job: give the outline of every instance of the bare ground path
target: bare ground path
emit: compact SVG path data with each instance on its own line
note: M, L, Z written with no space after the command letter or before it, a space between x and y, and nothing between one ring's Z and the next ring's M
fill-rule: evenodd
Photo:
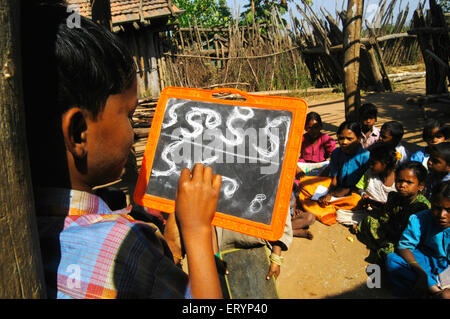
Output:
M280 275L277 281L280 298L295 299L344 298L356 299L361 298L393 298L390 292L388 279L382 275L381 288L368 288L366 269L370 264L366 259L369 255L369 250L352 235L345 226L338 224L328 226L317 222L309 228L314 236L313 240L295 238L288 252L284 253L285 259ZM411 86L399 87L393 93L373 93L364 95L361 101L374 103L378 107L379 113L377 125L381 127L382 123L392 120L400 121L404 126L405 132L403 143L412 153L424 144L421 135L424 121L423 112L418 106L406 104L406 98L425 93L424 81ZM313 98L304 98L308 103L310 111L315 111L321 115L325 132L335 137L335 132L340 123L344 121L344 105L343 96L334 96L332 100L317 100ZM437 116L448 123L450 118L450 105L434 104L426 108L429 115Z

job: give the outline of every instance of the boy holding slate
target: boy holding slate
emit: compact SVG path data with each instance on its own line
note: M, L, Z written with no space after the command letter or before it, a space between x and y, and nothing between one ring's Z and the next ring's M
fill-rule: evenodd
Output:
M129 120L137 105L136 71L133 59L121 42L106 29L81 16L80 27L69 28L67 22L67 9L58 1L22 1L22 20L28 24L22 27L24 84L28 140L32 176L36 202L38 224L48 297L53 298L181 298L186 297L205 298L222 298L212 248L211 221L217 205L222 177L213 174L212 169L197 163L192 172L186 168L182 170L177 193L176 210L166 225L166 241L152 224L137 221L130 217L128 209L113 211L93 192L93 188L116 180L120 177L133 141L133 130ZM190 273L189 277L175 265L173 253L181 251L175 217L181 229L181 235L187 255Z

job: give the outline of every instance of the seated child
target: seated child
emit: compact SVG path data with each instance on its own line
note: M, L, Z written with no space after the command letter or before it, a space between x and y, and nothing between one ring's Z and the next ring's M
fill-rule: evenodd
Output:
M271 263L266 276L264 279L268 280L273 276L277 279L281 271L281 265L283 260L282 253L283 251L287 251L292 243L293 233L291 222L291 218L295 205L295 198L292 194L283 234L281 238L274 242L233 231L216 226L215 229L217 240L217 249L219 252L223 252L235 249L248 249L265 246L271 251L270 259Z
M401 237L396 252L387 255L386 267L390 278L394 286L394 293L399 296L417 298L432 295L438 298L450 299L450 204L450 183L446 182L438 185L434 192L431 201L431 209L419 212L410 216L408 224Z
M428 169L427 163L429 158L429 150L430 146L438 144L444 142L449 138L448 134L448 128L444 126L441 122L435 119L430 119L425 123L422 135L424 141L426 142L427 146L422 148L411 155L410 160L412 161L416 161L420 162Z
M292 220L291 220L293 235L294 237L305 238L312 240L314 235L308 230L310 225L314 224L316 217L311 213L302 211L298 202L298 196L300 192L298 185L294 183L293 188L293 194L295 201L295 205L291 215Z
M129 215L130 209L112 211L100 197L94 194L94 187L116 181L121 175L133 142L133 130L130 121L137 104L137 90L136 67L132 56L116 36L91 20L80 17L80 27L69 28L66 23L69 14L65 6L58 3L46 4L42 1L22 1L22 21L40 28L22 27L23 77L27 135L38 227L48 298L181 298L185 297L204 298L221 298L221 290L213 253L211 223L220 192L221 177L213 174L212 169L197 163L191 171L185 167L180 173L175 212L166 224L164 238L155 225L135 220ZM175 264L176 255L181 251L181 240L187 255L190 277Z
M430 205L429 201L420 193L424 188L424 184L427 174L426 170L419 162L408 162L396 168L395 185L397 192L390 192L386 203L382 211L371 213L356 226L351 229L356 233L358 239L365 244L375 256L377 262L383 264L387 254L393 252L396 245L403 231L406 226L410 215L425 209L429 209Z
M425 188L425 195L427 198L431 198L432 190L437 184L450 180L450 142L444 142L430 146L429 150L430 152L430 156L428 162L428 168L429 172Z
M380 134L380 129L375 126L377 119L377 109L375 105L371 103L366 103L361 106L360 111L360 120L362 131L362 139L361 143L363 148L367 148L375 143L379 140Z
M319 175L323 168L327 166L329 162L327 160L335 148L335 141L328 135L321 132L322 128L322 121L320 115L315 112L309 112L307 115L305 125L305 132L302 143L300 157L298 161L297 174L305 173L307 175ZM311 163L316 163L313 165L309 164Z
M311 176L306 176L301 179L299 185L300 193L298 197L302 210L314 214L317 219L326 225L330 225L336 223L336 209L347 209L352 210L356 209L361 199L357 193L352 192L352 189L361 178L368 168L368 163L370 154L368 150L363 149L360 142L361 138L361 128L358 122L343 122L339 127L337 131L338 140L340 147L335 149L332 154L330 160L330 170L329 177ZM328 192L323 195L316 194L316 191L322 189Z
M356 191L361 195L362 199L363 210L353 212L338 210L337 213L337 221L341 223L341 224L350 225L360 222L363 217L370 211L374 209L381 209L387 201L388 195L392 191L396 192L395 185L395 172L397 161L397 152L392 148L383 144L378 144L373 147L370 152L369 168L360 180L356 185Z
M379 142L387 144L395 148L395 149L400 155L399 164L405 164L409 159L409 154L406 148L401 144L401 140L403 136L404 132L403 125L396 121L391 121L383 124L380 131L380 137Z

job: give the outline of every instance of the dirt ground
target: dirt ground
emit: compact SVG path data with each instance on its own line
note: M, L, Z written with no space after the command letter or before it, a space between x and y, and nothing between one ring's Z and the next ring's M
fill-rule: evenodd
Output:
M285 260L279 277L277 281L280 298L285 299L318 299L322 298L373 299L379 298L387 299L394 298L390 292L388 279L383 274L381 280L381 288L368 288L366 269L370 264L366 259L369 255L369 250L352 235L344 225L336 224L329 226L316 222L309 228L315 237L311 240L295 237L289 250L284 254ZM371 102L377 105L379 115L377 125L381 127L382 123L391 120L396 120L402 122L406 131L402 143L412 152L424 145L421 137L424 120L423 112L417 105L407 105L406 98L425 93L425 82L421 81L413 85L398 87L393 92L385 93L373 93L365 94L362 98L362 102ZM303 98L308 104L308 111L314 111L321 114L325 132L335 137L335 132L340 123L344 120L344 106L343 95L330 96L331 100L324 100L320 97ZM427 115L438 116L450 124L450 105L434 104L426 107Z

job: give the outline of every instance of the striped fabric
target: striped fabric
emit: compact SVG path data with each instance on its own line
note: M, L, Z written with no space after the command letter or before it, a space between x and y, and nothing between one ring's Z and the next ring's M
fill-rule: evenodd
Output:
M113 212L100 197L86 192L63 189L45 189L38 195L38 226L49 298L61 298L66 299L79 298L83 299L100 298L182 298L189 295L187 287L188 279L186 274L174 265L172 255L159 230L152 224L134 220L129 214L129 208Z

